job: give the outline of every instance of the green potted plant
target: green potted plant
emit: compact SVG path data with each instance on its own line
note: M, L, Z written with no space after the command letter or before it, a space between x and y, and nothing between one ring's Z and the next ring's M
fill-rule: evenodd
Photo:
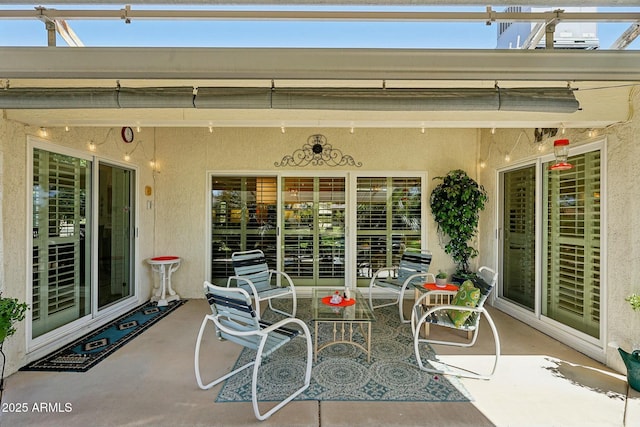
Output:
M476 235L479 221L479 212L484 209L487 198L486 190L462 170L458 169L448 172L446 176L433 178L443 181L431 192L430 204L433 216L438 226L438 232L449 239L444 246L445 253L450 254L456 265L457 269L454 278L460 281L470 278L475 278L469 267L469 260L478 255L478 250L469 245L469 241Z
M447 274L441 270L440 269L438 273L435 277L436 281L436 286L443 287L445 287L447 284Z
M640 349L634 349L630 354L621 348L618 348L619 353L627 369L627 378L629 386L635 390L640 391ZM634 293L625 298L625 299L634 311L640 311L640 295Z
M16 332L15 323L21 321L25 318L26 311L28 307L26 303L21 303L15 298L8 298L0 296L0 346L7 337L11 336Z

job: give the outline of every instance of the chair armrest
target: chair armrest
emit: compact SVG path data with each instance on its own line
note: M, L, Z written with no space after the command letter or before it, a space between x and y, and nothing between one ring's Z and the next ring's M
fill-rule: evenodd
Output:
M397 276L397 274L399 267L397 266L393 266L389 267L383 267L375 271L371 279L370 286L373 284L374 280L378 278L379 275L383 272L387 271L391 272L395 272L395 276ZM393 273L391 276L394 277Z
M227 281L227 287L231 287L231 284L233 280L237 281L239 286L241 282L245 282L251 289L254 298L255 298L256 303L257 305L258 297L258 293L253 283L250 279L240 276L230 276ZM256 307L257 310L260 307Z
M270 269L269 272L270 274L274 274L279 275L285 278L288 283L288 286L292 288L293 290L294 286L293 281L287 273L283 271L281 271ZM280 286L282 285L277 285Z
M311 336L309 328L305 322L297 318L285 318L273 324L266 328L260 330L258 333L262 335L268 335L269 333L281 328L288 324L292 323L298 325L305 335L310 337Z
M421 273L416 273L411 275L403 282L403 286L407 287L409 283L416 278L421 277L426 277L430 276L433 278L433 282L435 282L435 277L433 273L423 272L419 272Z

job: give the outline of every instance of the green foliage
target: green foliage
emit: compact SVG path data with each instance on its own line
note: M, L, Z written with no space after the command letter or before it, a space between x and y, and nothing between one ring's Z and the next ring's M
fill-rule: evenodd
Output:
M444 248L446 253L451 255L457 266L458 272L469 273L469 260L478 255L478 250L472 247L467 243L476 235L479 221L479 212L484 209L487 198L487 194L484 188L471 178L463 170L452 170L446 176L433 178L443 180L432 192L430 203L433 216L438 225L439 231L445 234L449 239Z
M28 307L26 303L20 303L16 298L4 298L0 296L0 343L3 342L6 337L13 335L16 331L14 324L17 322L24 320Z
M625 301L629 302L633 310L640 311L640 295L634 293L626 298L625 297Z
M445 279L447 278L447 274L441 270L440 269L438 273L435 277L439 279Z

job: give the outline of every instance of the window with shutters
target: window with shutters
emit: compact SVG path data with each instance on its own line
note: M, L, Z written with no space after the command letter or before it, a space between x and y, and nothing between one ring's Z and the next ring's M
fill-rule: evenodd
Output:
M393 265L397 265L404 250L409 247L417 249L421 249L421 238L422 182L420 177L357 177L357 279L369 279L378 268ZM363 284L369 281L361 280Z
M276 267L277 182L275 177L212 176L211 181L211 259L211 274L212 282L218 284L226 284L228 277L234 275L231 260L231 254L236 251L256 249L261 249L267 258L269 265Z
M545 228L543 245L542 304L542 314L596 338L599 338L600 322L600 226L601 213L600 192L600 150L570 157L569 162L575 166L567 171L550 171L547 163L543 169L543 193L544 201L543 224Z

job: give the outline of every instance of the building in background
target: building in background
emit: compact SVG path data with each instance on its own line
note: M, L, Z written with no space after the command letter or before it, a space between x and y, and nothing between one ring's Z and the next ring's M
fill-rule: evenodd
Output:
M545 23L527 22L503 22L498 25L497 43L496 48L501 49L545 49ZM554 35L554 49L599 49L599 44L597 29L597 23L593 22L578 23L574 22L560 22L556 27ZM517 6L506 7L505 12L548 12L549 8L540 8ZM597 7L558 7L566 12L585 12L592 13L597 12Z

